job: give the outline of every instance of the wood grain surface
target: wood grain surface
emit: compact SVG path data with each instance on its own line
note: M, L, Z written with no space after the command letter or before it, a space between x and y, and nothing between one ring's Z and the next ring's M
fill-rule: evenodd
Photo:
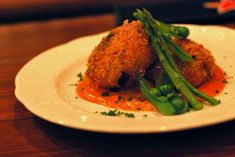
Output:
M36 22L32 22L13 24L0 25L0 156L45 156L49 157L68 156L91 157L126 156L196 156L235 156L235 121L233 121L209 127L180 132L164 134L132 135L127 135L105 134L88 132L66 128L52 124L38 118L25 109L23 105L15 98L14 93L15 86L14 83L15 76L21 67L32 58L41 52L54 46L64 43L81 36L97 33L111 29L115 26L115 17L111 13L106 15L92 16L68 19L64 19ZM227 24L225 25L234 28L235 24Z

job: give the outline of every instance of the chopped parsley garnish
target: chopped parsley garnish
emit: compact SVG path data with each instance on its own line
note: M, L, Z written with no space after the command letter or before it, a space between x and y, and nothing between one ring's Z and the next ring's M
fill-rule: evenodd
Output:
M136 116L132 113L126 113L120 112L123 113L126 117L130 118L134 118Z
M132 96L128 97L128 99L126 100L131 101L134 99L131 97Z
M101 112L102 115L115 116L120 115L119 112L118 113L116 109L114 110L110 110L107 112Z
M146 114L144 115L142 116L144 117L148 117L148 115Z
M110 95L109 92L104 92L100 95L105 96L109 96Z
M119 101L124 98L122 96L118 96L118 101Z
M119 111L116 109L114 110L110 110L107 112L101 112L102 115L111 116L119 116L123 115L129 118L133 118L136 116L132 113L128 113Z
M77 77L79 78L79 81L82 81L83 79L83 78L81 71L78 75L77 73Z

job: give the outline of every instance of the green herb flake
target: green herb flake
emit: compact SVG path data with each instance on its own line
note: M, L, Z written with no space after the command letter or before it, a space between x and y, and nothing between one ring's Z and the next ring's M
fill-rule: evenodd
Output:
M113 110L109 110L108 112L101 112L102 115L113 116L117 116L118 115L117 110L117 109Z
M136 116L132 113L123 113L126 117L130 118L134 118Z
M107 112L101 112L102 115L111 116L117 116L124 115L124 116L129 118L133 118L136 116L132 113L128 113L119 111L116 109L114 110L110 110Z
M105 96L109 96L110 95L109 92L104 92L100 95Z
M124 98L122 96L118 96L118 101L119 101Z
M134 99L131 97L132 96L128 97L128 99L126 100L131 101Z
M77 74L77 76L79 79L79 81L82 81L83 79L82 73L81 72Z
M148 117L148 115L146 114L144 115L142 116L144 117Z

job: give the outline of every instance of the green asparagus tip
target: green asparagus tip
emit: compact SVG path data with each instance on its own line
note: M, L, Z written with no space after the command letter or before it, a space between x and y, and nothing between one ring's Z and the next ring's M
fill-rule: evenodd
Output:
M175 27L178 29L179 33L179 35L185 38L189 36L190 32L188 28L186 27L180 26Z

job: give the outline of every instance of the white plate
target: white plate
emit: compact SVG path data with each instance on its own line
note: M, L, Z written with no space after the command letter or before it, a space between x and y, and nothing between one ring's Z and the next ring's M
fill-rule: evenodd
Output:
M111 109L100 105L88 102L79 98L75 99L76 96L75 87L68 85L76 83L77 79L76 75L80 72L86 71L86 61L94 46L98 44L102 38L106 33L101 34L84 37L75 40L60 46L58 46L40 54L25 65L19 72L16 77L15 84L16 84L15 95L25 106L31 112L45 120L64 126L79 129L99 132L118 133L150 133L171 132L206 126L223 122L234 119L235 117L235 83L234 79L228 79L229 82L222 93L216 97L223 102L215 107L205 104L203 110L191 112L185 114L174 116L164 116L156 112L134 112L137 118L115 117L105 116L94 112L107 111ZM235 31L230 29L216 26L205 26L187 25L191 30L190 38L200 43L212 51L218 65L226 72L229 77L231 76L235 77L235 50L234 52ZM143 117L145 113L149 117ZM229 94L224 94L225 91Z

